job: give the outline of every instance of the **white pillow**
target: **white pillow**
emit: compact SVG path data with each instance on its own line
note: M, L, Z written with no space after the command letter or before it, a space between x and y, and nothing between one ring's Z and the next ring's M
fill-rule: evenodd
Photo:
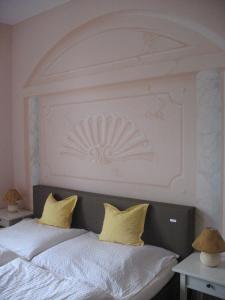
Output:
M64 241L78 236L86 232L85 230L81 229L67 229L59 228L51 226L39 224L36 219L25 219L20 222L10 227L5 228L0 230L0 245L16 253L17 255L29 260L34 256L47 249L59 243Z
M64 242L44 252L33 259L32 263L49 270L62 278L72 277L78 280L83 280L92 284L96 287L99 287L111 294L115 299L125 299L134 295L153 280L156 276L174 260L176 256L175 254L162 248L146 245L142 247L124 245L113 243L99 241L96 234L90 232L76 238Z

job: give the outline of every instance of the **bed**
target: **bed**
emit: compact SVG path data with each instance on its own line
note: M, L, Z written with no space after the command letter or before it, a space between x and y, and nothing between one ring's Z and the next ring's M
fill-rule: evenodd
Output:
M140 247L109 242L99 240L98 235L90 231L74 239L68 240L47 250L39 255L33 258L32 263L39 267L47 270L61 278L75 278L79 281L84 281L97 288L99 287L115 299L128 300L135 299L142 300L150 299L173 275L171 269L176 263L176 255L168 250L154 246L146 245Z
M36 291L36 295L46 288L46 279L49 283L48 290L50 298L61 299L68 294L68 287L73 286L67 298L72 299L74 293L76 299L115 299L144 300L152 299L156 300L177 299L179 293L177 276L171 275L171 268L175 262L172 256L176 253L180 259L184 258L192 251L191 244L194 237L194 208L192 207L126 198L91 193L48 186L38 185L33 188L34 194L34 216L38 218L41 216L45 201L49 193L53 193L56 199L62 199L76 193L79 200L73 216L72 227L86 229L88 232L50 247L38 255L33 255L32 263L25 262L19 258L0 268L0 292L5 294L5 299L11 299L12 290L16 285L13 275L20 270L17 277L26 275L29 280L16 291L20 298L20 293L24 294L24 286L26 286L27 299L31 299L29 295L36 286L42 287ZM99 241L97 235L101 230L104 214L104 205L106 201L122 210L139 203L149 203L151 207L147 213L143 240L147 246L141 247L116 245L112 243L106 243ZM171 261L163 268L163 272L157 272L152 275L151 285L144 286L140 293L126 294L115 293L113 298L110 289L104 288L104 280L96 285L92 278L94 277L90 268L90 276L79 276L79 273L89 272L89 263L94 264L104 268L104 274L117 282L113 285L112 289L119 290L120 281L123 281L123 271L120 280L115 277L110 265L107 261L109 256L106 255L105 264L103 257L108 251L113 251L119 264L132 262L141 268L145 268L153 270L160 266L154 262L161 258L160 268L167 258L171 256ZM151 251L153 260L145 258L145 251ZM135 282L135 276L130 276L125 274L127 281ZM3 278L12 285L4 285ZM89 259L81 265L84 256ZM74 262L77 268L71 268ZM67 265L63 274L65 261ZM140 252L139 256L138 261L136 253ZM69 268L72 273L68 275ZM34 279L32 274L37 274ZM61 285L61 289L55 289ZM80 295L81 291L85 292ZM103 262L101 266L101 258ZM160 286L158 283L160 278Z
M183 259L193 251L191 245L194 238L195 216L195 211L194 207L150 201L113 196L56 187L39 185L33 187L34 205L34 215L38 218L41 216L44 204L48 194L52 192L57 199L62 199L71 195L74 194L78 195L79 200L73 216L72 227L77 228L82 228L98 234L101 230L104 216L104 203L107 202L122 210L136 204L145 203L149 203L151 207L147 213L143 238L145 244L165 248L179 255L179 259ZM179 295L179 285L178 278L175 274L173 277L152 299L156 300L167 299L178 299Z

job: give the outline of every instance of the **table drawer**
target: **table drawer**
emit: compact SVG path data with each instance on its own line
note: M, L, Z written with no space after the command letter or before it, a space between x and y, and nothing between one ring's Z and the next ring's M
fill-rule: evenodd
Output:
M188 276L187 279L187 287L210 295L224 299L225 299L225 286L222 286L208 281L192 277Z

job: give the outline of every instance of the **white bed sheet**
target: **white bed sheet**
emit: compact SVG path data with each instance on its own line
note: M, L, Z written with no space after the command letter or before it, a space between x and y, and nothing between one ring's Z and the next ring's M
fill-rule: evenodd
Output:
M106 294L101 288L97 288L90 284L82 280L60 279L49 272L31 264L33 263L18 258L3 266L0 269L0 299L3 300L65 300L91 300L95 299L102 300L113 300L111 296Z
M79 280L84 280L97 287L100 287L115 299L131 299L157 277L160 272L167 268L176 256L174 253L161 248L147 245L142 247L122 245L118 244L99 241L97 235L91 232L89 232L80 236L75 239L71 239L53 247L33 258L32 262L40 267L44 268L63 278L75 278Z
M67 229L61 228L40 224L39 224L37 219L25 219L14 225L0 230L0 246L1 246L14 252L19 256L29 260L34 256L49 248L62 242L69 239L74 238L86 232L85 230L81 229Z
M1 246L0 247L0 266L4 265L5 264L18 257L15 253Z
M172 277L173 277L174 273L171 268L177 264L177 258L176 260L175 258L171 260L167 267L162 270L155 278L140 291L135 295L128 300L149 300L153 298L169 281Z

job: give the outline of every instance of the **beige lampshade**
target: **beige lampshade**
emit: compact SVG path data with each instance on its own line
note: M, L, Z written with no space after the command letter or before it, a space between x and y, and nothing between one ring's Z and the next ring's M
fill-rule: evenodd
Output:
M225 242L220 234L217 230L213 228L207 227L201 233L196 239L193 243L192 246L195 250L202 251L208 253L216 253L225 252Z
M16 201L21 200L22 200L22 197L19 192L15 189L11 189L7 191L4 197L4 200L9 204L7 205L12 205L16 204Z

